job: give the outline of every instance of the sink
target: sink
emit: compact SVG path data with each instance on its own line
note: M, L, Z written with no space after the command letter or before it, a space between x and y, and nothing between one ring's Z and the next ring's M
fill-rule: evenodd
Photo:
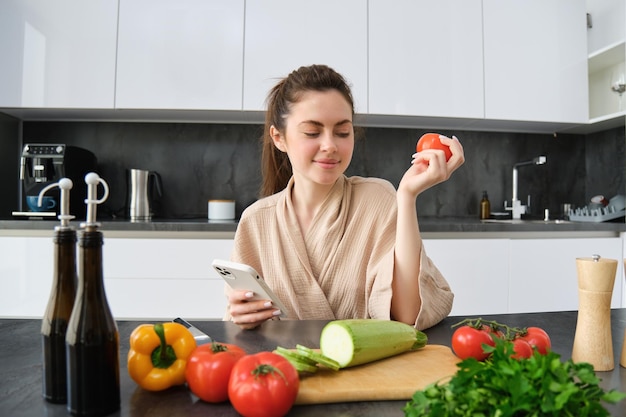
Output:
M516 219L485 219L480 222L487 223L512 224L547 224L545 225L552 224L569 224L573 222L566 220L562 220L558 219L545 221L543 220L538 220Z

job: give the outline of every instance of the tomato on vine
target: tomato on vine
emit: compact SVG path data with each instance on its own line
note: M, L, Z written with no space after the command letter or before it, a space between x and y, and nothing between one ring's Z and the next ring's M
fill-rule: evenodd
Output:
M538 327L528 327L520 334L520 338L528 343L535 349L540 353L544 355L551 349L551 341L548 333L544 330Z
M532 356L533 352L531 345L526 341L520 338L513 339L513 349L514 353L510 356L516 359L529 358Z
M485 327L477 328L468 325L464 325L456 329L452 337L452 348L456 356L462 359L473 358L479 361L485 360L490 355L483 350L483 345L495 346L490 329Z
M457 328L452 336L452 348L455 354L461 359L473 358L481 362L490 356L492 349L488 348L486 353L485 346L495 347L495 339L500 339L513 343L513 349L512 358L530 358L535 350L542 354L546 354L551 348L550 336L542 329L537 327L517 328L493 321L478 319L466 319L452 326Z

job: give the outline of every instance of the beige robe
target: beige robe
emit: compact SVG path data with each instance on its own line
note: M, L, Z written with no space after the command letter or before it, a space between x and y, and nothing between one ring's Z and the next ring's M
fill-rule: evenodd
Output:
M390 319L397 205L395 189L390 182L380 179L342 176L333 187L313 220L307 233L303 237L291 200L293 178L283 191L255 202L244 211L237 229L232 260L250 265L261 274L272 289L285 305L290 319L326 319L369 318ZM453 295L447 282L422 249L420 254L421 270L419 277L421 299L421 309L415 324L418 329L428 328L448 315L452 307ZM225 320L230 318L226 312Z

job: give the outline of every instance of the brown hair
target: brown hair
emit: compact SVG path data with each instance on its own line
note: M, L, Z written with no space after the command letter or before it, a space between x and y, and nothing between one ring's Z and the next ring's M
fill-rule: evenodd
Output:
M269 196L284 189L292 175L292 168L286 153L281 151L276 148L270 135L270 129L272 125L282 133L285 133L285 120L290 113L291 106L299 101L303 93L309 91L326 91L334 89L341 93L352 108L352 115L354 115L354 103L351 91L344 77L326 65L310 65L312 66L301 67L291 73L272 88L267 96L267 106L264 131L262 139L262 158L261 162L262 176L262 182L260 192L260 197Z

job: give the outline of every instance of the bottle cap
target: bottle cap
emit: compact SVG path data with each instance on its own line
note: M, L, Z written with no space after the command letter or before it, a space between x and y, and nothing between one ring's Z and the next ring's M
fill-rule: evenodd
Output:
M96 222L97 214L97 205L103 203L109 197L109 189L108 185L104 179L100 178L98 174L92 172L85 175L85 181L87 185L87 198L84 200L87 206L86 221L81 223L81 227L98 227L99 223ZM103 196L99 199L97 199L97 190L98 184L102 184L104 191Z
M60 226L64 228L69 226L69 221L76 216L69 214L70 191L73 186L73 182L68 178L62 178L56 183L50 184L42 189L39 194L38 199L38 205L41 206L43 197L46 192L53 188L58 187L60 188L60 214L56 217L61 221Z

